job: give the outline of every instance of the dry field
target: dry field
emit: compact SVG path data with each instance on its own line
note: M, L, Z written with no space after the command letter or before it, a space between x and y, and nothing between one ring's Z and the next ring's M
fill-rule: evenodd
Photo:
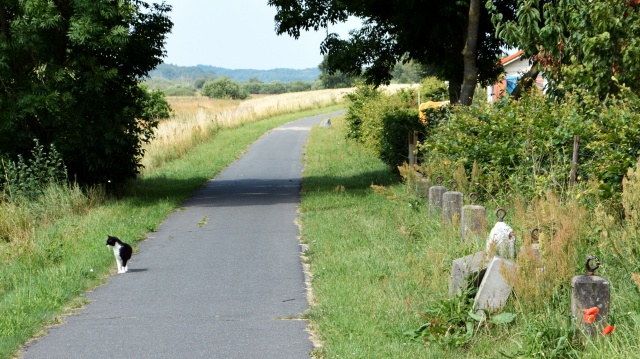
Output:
M329 106L343 101L345 94L355 91L355 87L348 89L333 89L274 95L254 95L251 99L243 101L210 99L202 96L168 97L168 101L174 111L171 118L161 121L156 131L154 140L148 144L144 146L145 154L142 163L146 172L158 167L168 161L181 157L192 148L198 144L209 139L221 129L230 128L244 124L279 115ZM386 88L392 92L407 87L407 85L392 85Z

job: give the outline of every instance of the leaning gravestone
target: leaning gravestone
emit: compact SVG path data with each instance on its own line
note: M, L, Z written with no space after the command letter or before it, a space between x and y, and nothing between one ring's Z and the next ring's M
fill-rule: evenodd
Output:
M449 292L450 297L462 294L462 292L472 287L478 288L485 274L486 267L484 262L485 258L485 253L482 251L474 254L457 259L453 261L451 273L451 278Z
M482 281L479 287L474 301L473 310L479 315L483 315L485 310L491 313L500 310L505 304L511 294L512 288L505 277L505 275L514 275L517 268L514 262L494 255L487 268Z

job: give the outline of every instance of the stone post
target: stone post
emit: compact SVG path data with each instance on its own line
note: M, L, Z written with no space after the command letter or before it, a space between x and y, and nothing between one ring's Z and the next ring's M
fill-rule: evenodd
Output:
M463 206L461 212L460 230L462 239L464 240L472 236L479 237L483 237L487 228L486 211L485 207L475 204L477 197L477 193L471 193L469 197L472 204Z
M599 276L594 275L595 270L599 267L600 263L597 257L593 256L589 256L586 261L587 275L580 275L573 277L571 284L572 288L571 301L571 312L581 330L588 336L593 336L601 331L608 323L609 319L610 297L610 284L608 280ZM585 310L597 308L596 313L592 316L585 313ZM590 261L595 261L595 266L590 266Z
M447 188L441 185L443 180L442 176L437 176L436 181L437 185L429 187L429 210L431 214L442 211L442 198L444 193L447 192Z
M471 255L456 259L452 264L451 277L449 291L450 298L451 297L462 294L463 291L473 287L478 288L484 276L486 268L485 261L485 253L481 251Z
M498 221L492 229L486 242L486 248L485 250L487 254L496 254L501 257L509 259L515 259L515 237L513 233L513 229L507 224L503 222L506 215L506 210L499 208L496 212L496 216L498 217Z
M450 184L451 190L444 193L442 197L442 214L443 222L451 224L456 217L459 222L460 221L462 205L463 205L463 193L456 191L457 187L456 181L451 181Z
M490 313L496 312L504 306L512 291L512 288L508 282L512 279L504 276L511 276L515 275L517 268L516 264L513 262L494 255L487 268L475 298L473 308L477 315L485 314L483 310L487 310Z

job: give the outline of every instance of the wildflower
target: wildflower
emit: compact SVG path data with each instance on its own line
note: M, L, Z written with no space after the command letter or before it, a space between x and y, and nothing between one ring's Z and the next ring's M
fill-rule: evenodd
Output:
M598 313L599 312L599 308L597 307L591 307L593 308L583 309L582 310L585 314L586 315L594 315Z
M611 333L614 329L614 326L610 325L609 325L605 327L602 332L603 335L607 335Z
M592 323L595 321L597 313L599 312L599 308L597 307L591 307L593 308L583 309L584 314L583 319L585 323Z

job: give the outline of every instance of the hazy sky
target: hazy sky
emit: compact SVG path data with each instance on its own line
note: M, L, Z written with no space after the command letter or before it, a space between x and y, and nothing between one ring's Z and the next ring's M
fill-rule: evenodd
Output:
M164 0L173 7L170 16L174 24L172 32L168 37L166 46L167 54L165 63L183 66L192 66L200 64L233 69L262 69L285 68L299 69L317 67L322 60L319 46L326 35L324 31L302 33L298 41L287 35L276 36L274 17L276 9L267 5L267 0ZM335 25L328 30L337 33L344 38L348 35L348 31L359 26L359 20L353 20L346 24Z

